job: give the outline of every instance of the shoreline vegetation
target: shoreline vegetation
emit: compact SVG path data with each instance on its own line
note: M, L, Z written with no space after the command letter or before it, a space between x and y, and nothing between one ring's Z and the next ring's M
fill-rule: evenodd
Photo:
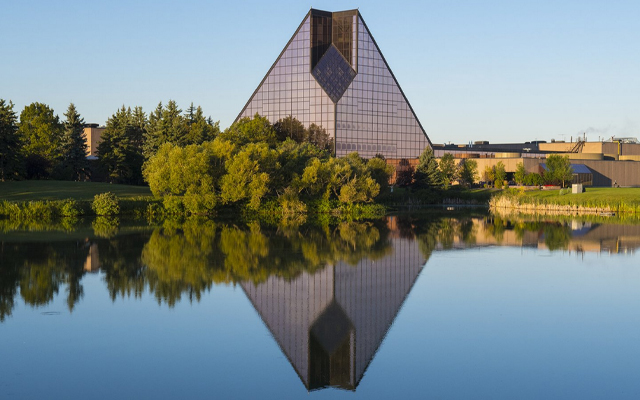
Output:
M17 222L35 220L41 224L57 222L66 218L99 217L127 217L152 219L156 218L198 216L221 218L238 217L247 220L258 220L278 224L283 221L288 224L304 223L310 221L331 220L335 221L375 219L394 212L415 212L435 206L474 206L487 207L492 213L550 216L592 215L602 217L616 216L626 219L640 219L640 188L587 188L584 193L571 194L570 189L552 190L526 190L522 188L492 189L465 189L452 187L446 190L395 188L379 196L371 203L343 203L336 199L309 199L293 210L287 209L278 198L265 198L256 209L234 204L217 206L212 213L191 213L184 205L184 197L171 195L168 199L153 196L148 187L102 183L55 181L39 181L0 182L0 219Z
M571 193L571 188L556 190L534 191L525 191L521 189L507 189L492 197L489 203L489 209L493 212L530 214L560 216L583 215L611 216L616 215L629 218L640 218L640 188L591 188L586 188L585 192L575 194Z

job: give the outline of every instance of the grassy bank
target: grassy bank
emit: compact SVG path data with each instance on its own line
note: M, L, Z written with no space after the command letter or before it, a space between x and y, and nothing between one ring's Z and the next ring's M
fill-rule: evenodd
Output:
M500 190L483 188L470 189L454 187L445 190L439 189L428 189L413 190L406 188L394 188L393 192L386 193L380 196L378 200L380 204L394 210L398 210L419 208L423 206L444 205L451 204L486 205L494 194L501 192Z
M52 181L54 180L31 180L29 181L20 181L0 182L0 201L20 202L37 201L46 201L70 199L78 201L92 201L95 195L100 193L111 192L121 199L127 199L145 197L151 197L152 195L148 187L144 186L121 185L117 184L86 182Z
M21 181L19 182L0 182L0 217L18 223L27 223L51 224L65 218L98 215L146 217L153 218L158 217L187 215L181 196L177 196L170 202L155 198L147 187L103 183L52 181ZM332 220L359 220L373 218L378 218L386 213L386 207L376 203L363 204L359 203L345 204L336 200L328 201L314 201L305 205L305 211L301 213L287 214L276 199L266 199L258 211L236 204L218 206L215 210L215 215L224 217L228 216L278 221L282 218L296 220L301 218L306 220L307 214L311 216L322 215ZM102 212L95 208L94 196L108 192L113 194L109 204L103 205Z
M636 214L640 213L640 188L588 188L582 193L572 194L570 189L556 190L522 191L518 189L510 189L497 196L491 201L494 206L502 200L507 200L516 208L520 207L530 209L541 207L548 210L557 207L562 210L591 212L610 211L620 213L631 213Z

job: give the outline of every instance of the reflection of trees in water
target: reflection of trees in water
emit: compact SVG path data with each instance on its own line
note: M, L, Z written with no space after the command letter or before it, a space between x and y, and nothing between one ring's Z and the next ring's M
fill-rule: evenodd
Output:
M495 239L498 244L502 243L504 237L504 233L507 229L508 221L503 219L499 216L493 216L495 217L485 220L485 231L491 236Z
M146 268L144 272L144 278L149 287L150 291L154 293L159 303L163 301L172 306L185 294L191 301L200 299L203 292L211 288L212 283L228 282L223 272L214 266L219 261L215 249L216 225L213 221L197 219L180 224L173 221L166 221L163 227L156 228L142 250L141 261Z
M382 238L380 230L371 223L344 223L335 228L286 228L276 231L265 231L256 222L242 228L234 225L216 224L211 221L187 221L179 227L164 226L156 229L142 251L142 263L146 266L145 277L150 288L155 294L159 302L165 301L171 306L186 293L190 300L200 299L202 292L211 288L212 283L234 283L242 281L263 282L271 275L291 279L303 272L312 272L341 260L356 264L362 257L377 258L389 253L391 249L388 240Z
M256 223L241 226L204 219L168 220L151 232L124 233L128 228L121 228L118 220L96 218L91 227L97 238L91 241L76 240L41 243L0 243L0 321L12 313L16 296L20 294L26 304L36 307L46 305L64 288L68 307L71 311L83 295L82 281L90 247L95 246L99 255L97 260L111 299L131 296L140 297L146 289L153 293L159 302L172 306L185 295L190 301L197 300L215 284L234 284L242 281L263 282L271 276L293 279L303 272L312 273L341 261L354 265L364 258L376 260L391 254L393 250L386 222L346 222L336 225L282 225L277 228L265 228ZM483 224L486 233L500 243L506 230L513 230L520 241L528 230L543 235L549 250L567 249L571 239L571 230L566 224L558 223L516 221L512 222L499 218L476 219L471 217L421 219L399 215L395 221L394 235L407 239L416 238L423 256L428 259L435 249L445 249L476 244L479 224ZM61 225L42 228L47 231L61 229ZM16 229L25 230L28 226L20 223ZM29 225L28 229L38 230L37 225Z
M80 221L77 217L67 217L55 218L49 217L39 218L33 217L35 218L11 219L4 218L0 219L0 233L9 233L17 231L45 232L50 231L56 231L69 232L74 230Z
M4 321L5 317L11 315L14 305L14 299L17 293L18 285L20 278L20 260L12 257L12 254L16 251L12 249L16 245L8 244L2 244L0 255L0 322Z
M455 218L441 218L419 219L413 219L409 217L398 218L397 223L401 237L409 237L408 232L413 232L419 243L420 250L427 261L434 250L439 246L443 249L449 249L453 248L455 243L460 243L466 245L475 245L477 238L477 225L473 222L477 219L471 217Z
M558 223L556 224L545 224L544 227L545 243L549 250L567 249L571 240L572 236L571 230L569 226L562 224Z
M355 266L362 258L377 259L392 252L386 226L381 223L346 222L335 226L284 226L277 228L264 228L256 223L240 226L218 223L206 219L168 220L151 232L127 233L119 227L119 220L95 219L91 226L96 238L92 240L57 241L49 244L33 243L0 243L0 319L11 314L18 292L26 303L35 307L50 303L63 286L67 295L68 306L71 311L84 294L80 279L89 271L101 271L111 299L130 296L141 297L146 289L154 294L158 302L173 306L185 296L191 301L197 300L215 284L248 281L259 283L271 276L292 279L304 272L311 273L342 260Z
M95 241L99 252L99 267L104 273L104 279L111 299L115 301L118 296L123 297L132 295L137 298L142 296L145 289L145 272L140 261L142 248L149 239L149 235L145 233L141 234L133 234L116 236L109 239L99 239Z
M92 221L92 226L94 233L97 237L105 238L109 238L115 236L118 232L119 225L120 223L119 218L115 217L105 216L98 216Z
M81 242L62 242L53 244L37 243L20 244L16 243L2 243L0 255L0 321L11 314L18 291L24 302L33 307L45 306L58 294L62 285L66 285L65 291L67 295L67 306L71 312L76 304L83 296L83 288L80 282L84 273L83 266L89 249Z

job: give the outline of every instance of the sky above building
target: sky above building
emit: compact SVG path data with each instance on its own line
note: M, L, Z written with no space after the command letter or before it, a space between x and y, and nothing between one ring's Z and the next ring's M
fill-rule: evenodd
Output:
M311 3L296 1L100 1L24 1L4 2L0 16L0 98L13 101L17 113L33 101L48 104L61 116L72 101L86 121L103 124L120 106L142 106L147 113L172 98L185 110L192 101L225 128L232 123L311 7L334 12L357 7L430 138L435 143L466 143L470 141L513 142L536 140L570 140L586 134L588 140L615 137L640 137L640 3L636 0L621 1L423 1L323 1Z

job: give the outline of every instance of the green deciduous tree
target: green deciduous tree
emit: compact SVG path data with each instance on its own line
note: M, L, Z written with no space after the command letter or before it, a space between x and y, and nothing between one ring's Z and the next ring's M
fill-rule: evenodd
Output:
M495 165L494 170L495 188L501 188L504 186L504 182L506 179L506 172L504 162L500 161Z
M0 181L2 181L18 179L22 171L23 162L21 150L21 143L20 138L17 132L16 115L13 110L13 102L6 103L4 99L0 99Z
M543 184L544 183L544 179L543 178L540 174L536 173L530 173L525 176L525 177L524 181L525 185L532 186L539 186Z
M282 118L272 125L276 133L278 140L283 141L288 138L298 143L301 143L308 140L308 131L300 121L294 117L290 115L288 117Z
M329 157L328 152L321 150L316 146L308 142L301 143L297 143L290 139L280 143L277 148L278 154L278 162L281 166L280 171L277 175L271 177L271 181L272 189L279 195L283 193L285 188L292 184L295 180L301 176L308 162L313 158L317 158L325 160Z
M333 141L329 136L325 129L313 123L307 128L297 119L290 115L277 121L273 126L278 140L283 141L287 139L290 139L298 143L309 142L324 150L333 151Z
M271 147L275 147L277 140L277 135L275 130L267 118L263 117L256 113L256 115L252 118L245 117L240 119L219 135L221 138L241 146L250 143L265 143Z
M329 135L323 127L312 123L308 129L308 141L321 149L329 151L333 153L334 152L333 145L334 141Z
M546 170L544 173L544 178L545 182L559 184L564 187L566 182L572 180L573 176L573 171L568 156L562 156L553 154L546 157Z
M49 106L45 104L35 102L25 107L20 116L19 132L23 145L23 151L27 159L27 163L26 170L28 178L45 178L50 175L52 167L57 164L59 153L58 153L63 130L63 126L60 122L59 118Z
M444 187L447 188L455 181L458 179L458 168L455 161L454 156L450 153L445 153L441 158L439 163L439 167Z
M482 175L482 179L489 184L491 184L495 179L495 171L493 166L486 165L484 169Z
M64 130L59 149L60 161L58 166L59 172L62 178L79 181L84 176L87 165L86 159L87 147L86 139L83 134L84 122L77 110L72 102L65 113Z
M514 179L517 184L520 185L524 184L527 173L523 162L519 162L516 166L516 170L514 174Z
M269 192L271 177L278 173L280 166L278 162L278 154L276 150L270 148L267 143L249 143L240 149L234 157L227 160L225 165L227 173L221 178L221 198L224 203L232 203L247 200L250 208L258 209L261 203L262 198Z
M201 214L210 213L216 205L217 201L216 187L220 178L224 172L223 157L219 152L220 147L212 142L207 142L200 145L190 145L182 147L169 143L163 144L156 153L144 165L144 177L154 195L159 197L170 196L183 196L184 207L192 214Z
M375 157L368 160L366 167L369 174L375 181L379 185L380 189L380 193L388 192L389 188L389 181L392 175L394 170L393 166L387 163L385 159L379 157Z
M414 181L414 177L415 171L414 167L410 164L409 160L405 159L401 159L395 169L396 173L395 184L401 187L407 186L411 185Z
M466 185L470 185L474 183L477 178L477 169L478 169L476 161L471 159L464 159L461 164L459 168L459 179L461 184Z

